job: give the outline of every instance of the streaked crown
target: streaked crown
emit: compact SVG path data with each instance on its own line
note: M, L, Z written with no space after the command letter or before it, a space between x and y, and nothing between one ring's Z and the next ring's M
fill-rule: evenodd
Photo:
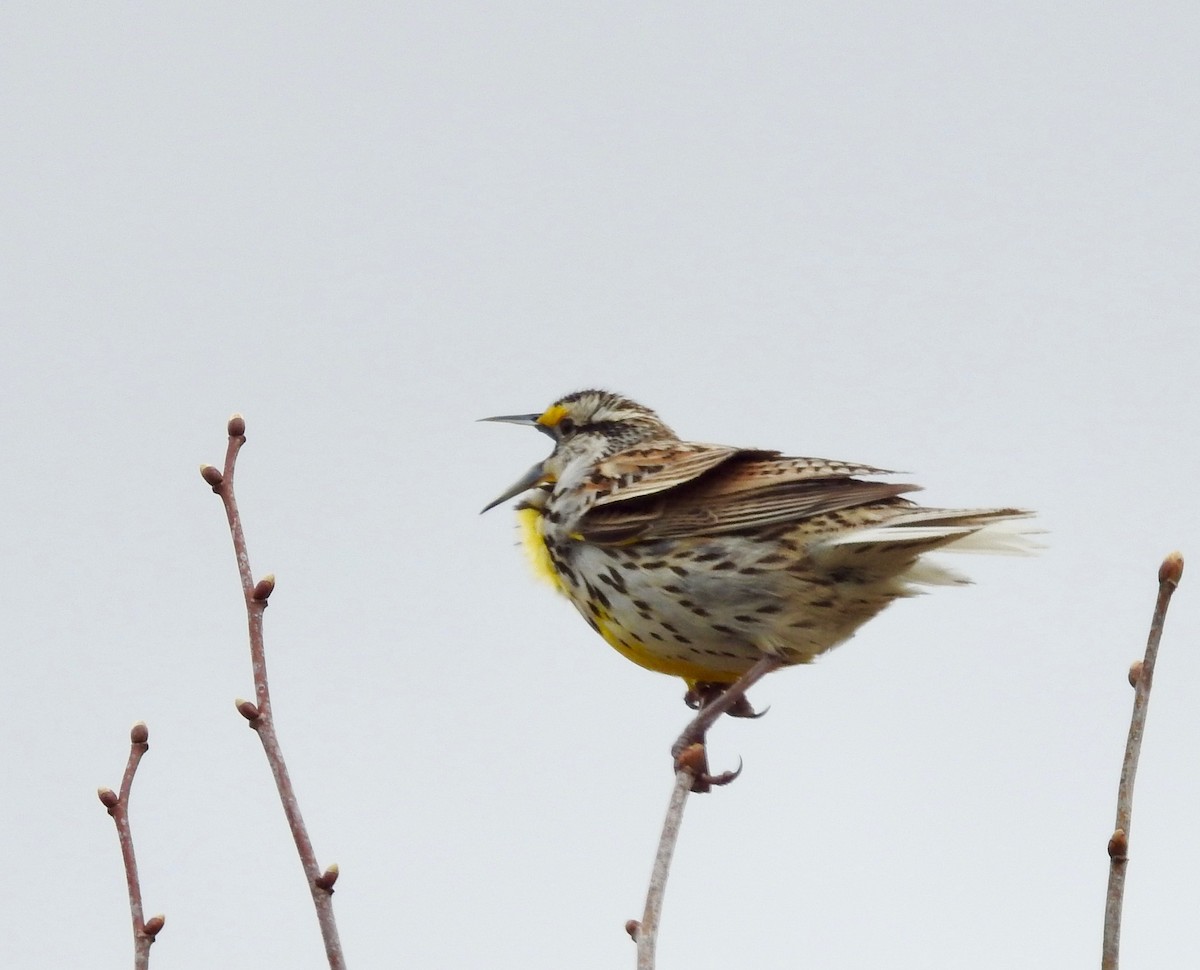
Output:
M537 417L536 423L554 438L560 447L569 447L573 451L586 451L602 455L610 455L633 445L648 441L677 440L675 433L650 409L616 393L595 389L589 389L572 393L558 400Z

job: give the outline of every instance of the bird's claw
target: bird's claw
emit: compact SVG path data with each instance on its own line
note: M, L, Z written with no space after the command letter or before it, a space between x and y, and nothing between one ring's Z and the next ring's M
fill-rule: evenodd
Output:
M709 770L706 747L703 741L696 741L686 744L682 738L676 746L675 759L675 770L686 772L692 779L690 791L694 793L706 793L714 787L726 786L740 776L744 766L741 758L737 770L723 772L713 775Z
M724 771L717 775L706 775L702 781L709 787L721 787L729 784L738 778L741 774L743 770L744 764L739 756L739 764L737 769L730 771ZM693 791L697 790L694 786ZM707 786L704 790L708 790Z
M756 711L751 705L747 698L743 696L726 712L729 716L741 718L756 719L760 718L769 712L770 706L764 707L761 711Z

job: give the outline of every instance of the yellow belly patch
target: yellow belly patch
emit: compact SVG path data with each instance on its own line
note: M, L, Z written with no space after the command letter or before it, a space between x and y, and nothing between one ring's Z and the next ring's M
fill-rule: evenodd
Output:
M667 656L615 625L608 616L601 616L596 622L602 636L614 649L627 659L646 669L672 676L682 677L691 689L698 682L724 683L731 684L737 680L741 672L725 670L677 657Z

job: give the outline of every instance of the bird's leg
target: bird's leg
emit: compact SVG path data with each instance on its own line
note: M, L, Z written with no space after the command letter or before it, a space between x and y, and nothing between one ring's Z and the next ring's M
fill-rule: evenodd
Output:
M711 691L713 685L697 684L694 699L699 711L671 748L677 771L686 771L694 777L692 792L707 792L712 786L728 784L740 774L741 768L714 776L709 773L705 746L707 731L723 713L746 716L745 711L753 712L745 696L747 690L765 675L779 668L783 662L775 656L764 655L734 683L719 691Z

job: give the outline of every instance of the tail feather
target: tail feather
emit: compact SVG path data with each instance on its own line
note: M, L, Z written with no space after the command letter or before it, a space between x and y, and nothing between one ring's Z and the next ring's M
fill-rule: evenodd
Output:
M979 509L967 510L918 509L902 512L887 520L834 536L821 543L816 555L831 568L858 563L857 552L867 545L875 547L872 562L878 566L889 563L895 577L905 584L903 595L911 595L918 591L911 586L966 585L971 581L965 576L925 555L932 552L967 552L1018 555L1032 554L1041 546L1031 538L1042 530L1031 529L1026 521L1033 513L1015 509Z
M1034 554L1041 546L1031 537L1042 531L1028 528L1025 522L1034 513L1016 509L981 509L963 510L922 509L898 515L884 522L844 533L826 540L823 544L829 546L872 544L925 546L927 550L1018 555Z

